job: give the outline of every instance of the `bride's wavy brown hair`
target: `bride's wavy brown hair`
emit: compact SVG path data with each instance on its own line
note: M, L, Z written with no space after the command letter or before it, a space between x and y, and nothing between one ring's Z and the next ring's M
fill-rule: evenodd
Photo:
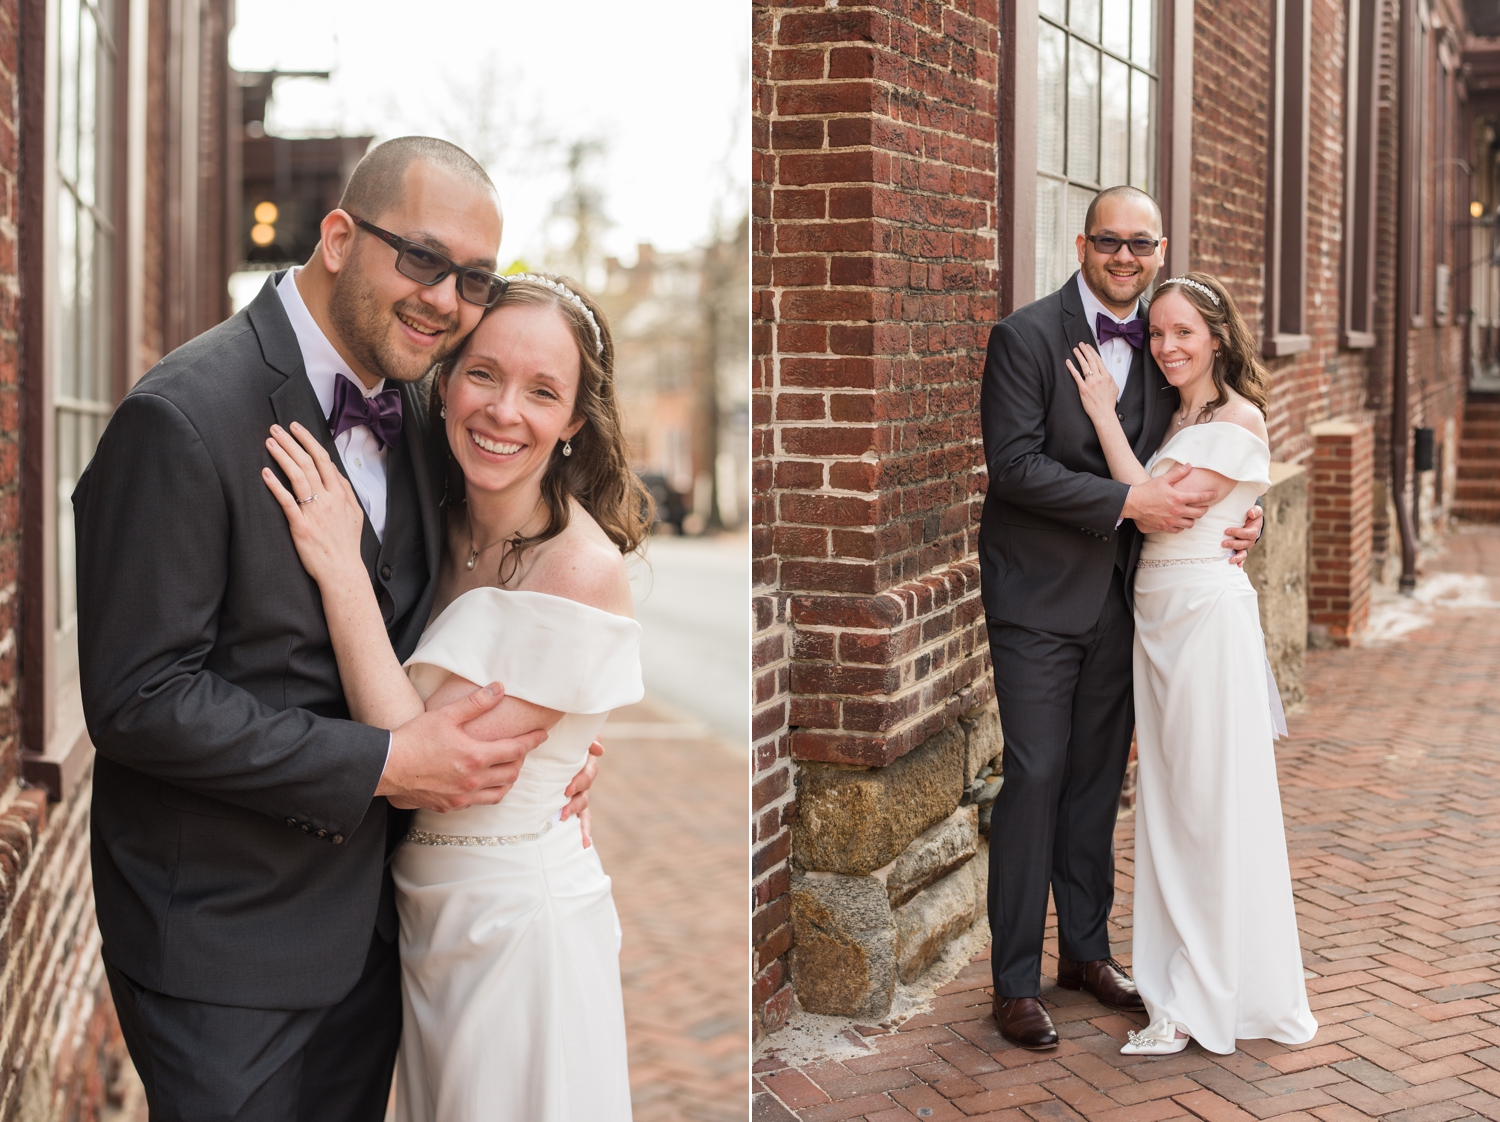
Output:
M1158 283L1154 298L1158 298L1167 291L1174 291L1183 297L1199 312L1219 346L1212 373L1217 395L1203 409L1207 419L1229 402L1228 386L1267 415L1270 384L1270 376L1260 360L1253 336L1223 284L1213 275L1202 272L1190 272ZM1182 281L1194 282L1211 290L1217 298L1217 303L1200 289Z
M576 500L624 555L636 550L648 536L653 517L652 498L630 466L614 376L615 351L609 326L603 311L578 283L560 275L545 277L578 296L598 324L598 341L586 314L568 299L533 281L512 279L503 296L484 313L487 318L506 306L552 307L569 327L580 357L580 379L575 415L584 417L584 425L571 439L572 455L564 456L561 443L555 447L541 483L541 496L549 518L538 533L508 539L498 570L502 586L514 576L524 550L558 536L570 523L570 500ZM447 473L444 503L456 510L465 503L465 479L445 435ZM441 367L433 382L430 411L438 415L442 404L438 386L462 361L464 348Z

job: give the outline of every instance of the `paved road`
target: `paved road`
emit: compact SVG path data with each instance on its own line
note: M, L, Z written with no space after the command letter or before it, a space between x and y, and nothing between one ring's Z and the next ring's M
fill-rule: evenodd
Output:
M729 744L749 747L749 539L743 532L699 539L661 535L651 539L644 559L631 559L631 569L637 616L643 627L643 669L648 696L704 723Z
M1351 1122L1376 1116L1384 1122L1442 1122L1464 1118L1500 1119L1500 613L1500 527L1485 527L1456 534L1425 580L1454 584L1453 574L1486 578L1487 596L1432 598L1430 622L1385 645L1308 654L1306 708L1289 716L1291 736L1277 752L1308 991L1321 1031L1302 1047L1243 1040L1233 1056L1213 1056L1194 1044L1177 1056L1139 1061L1117 1052L1126 1032L1145 1020L1108 1012L1087 996L1054 987L1055 958L1044 960L1043 994L1064 1039L1051 1054L1027 1053L1002 1040L990 1015L987 951L941 992L932 1011L870 1038L870 1055L788 1068L771 1055L759 1061L755 1122L934 1119L982 1122L1152 1122L1178 1118L1220 1122ZM1110 928L1117 956L1128 962L1134 823L1127 817L1116 835L1118 904Z

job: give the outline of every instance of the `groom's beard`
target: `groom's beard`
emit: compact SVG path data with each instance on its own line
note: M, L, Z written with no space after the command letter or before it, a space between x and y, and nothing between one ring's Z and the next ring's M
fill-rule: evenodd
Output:
M389 380L410 383L420 380L432 366L451 356L462 342L456 317L440 316L430 308L415 301L404 301L392 307L381 303L380 298L350 270L337 274L329 302L329 316L342 341L354 359L367 370ZM399 329L392 322L397 311L403 311L425 322L442 324L446 334L431 356L414 356L404 351L393 337Z

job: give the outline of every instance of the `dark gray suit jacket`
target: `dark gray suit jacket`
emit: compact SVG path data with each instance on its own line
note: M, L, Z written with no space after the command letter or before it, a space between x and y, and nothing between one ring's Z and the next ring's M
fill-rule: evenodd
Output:
M1094 343L1074 274L1059 290L1020 309L991 329L981 390L981 422L989 482L979 531L982 596L987 615L1003 622L1062 635L1082 634L1099 618L1120 546L1117 535L1126 534L1127 579L1139 554L1140 536L1130 520L1115 528L1129 487L1111 479L1106 458L1065 363L1078 343ZM1179 398L1150 355L1148 347L1137 352L1129 377L1144 379L1143 426L1133 448L1143 463L1159 445Z
M269 282L250 307L164 358L121 402L75 492L81 685L89 732L97 751L92 813L94 886L105 952L115 966L149 989L192 1000L261 1008L315 1008L339 1001L359 978L375 927L395 811L373 795L387 755L389 733L350 721L318 592L296 555L284 516L260 477L270 424L299 421L336 453L280 299ZM363 551L397 654L413 651L432 606L440 545L434 471L424 436L425 404L421 385L403 387L404 437L388 451L389 517L383 545L366 521Z

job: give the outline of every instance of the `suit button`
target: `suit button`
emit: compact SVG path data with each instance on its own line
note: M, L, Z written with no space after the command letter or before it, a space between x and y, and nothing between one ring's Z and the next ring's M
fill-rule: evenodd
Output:
M328 836L328 832L324 829L319 829L316 833L316 837L320 839L326 839Z
M386 565L381 568L380 573L382 580L389 580L392 575L392 569L390 565Z
M288 826L295 827L298 825L298 821L293 817L289 817L286 819L286 823Z
M306 823L302 823L301 826L302 831L305 832L311 833L312 829L310 825Z
M333 844L342 844L344 840L343 834L334 834L330 839Z

